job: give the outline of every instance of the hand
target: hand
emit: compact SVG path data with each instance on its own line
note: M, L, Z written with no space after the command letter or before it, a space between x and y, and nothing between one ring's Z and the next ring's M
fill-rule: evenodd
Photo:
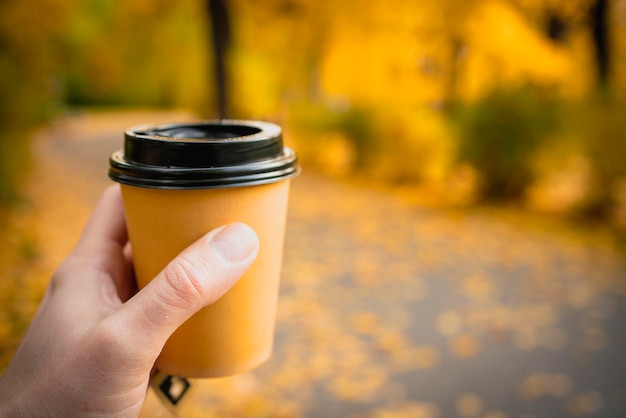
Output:
M233 224L211 231L181 253L147 286L137 293L132 275L131 253L127 238L120 190L117 185L106 190L72 253L58 268L20 346L0 383L0 417L84 417L95 416L126 417L137 416L143 404L154 363L167 339L184 321L201 308L217 300L233 285L252 263L258 251L258 240L251 228L242 224Z

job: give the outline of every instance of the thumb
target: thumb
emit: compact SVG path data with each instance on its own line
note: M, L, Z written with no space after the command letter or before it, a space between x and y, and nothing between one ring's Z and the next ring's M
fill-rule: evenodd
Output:
M144 288L126 303L118 313L123 316L125 324L123 328L136 341L159 352L166 341L180 325L201 308L214 302L230 289L254 261L258 251L258 239L255 233L249 226L239 223L234 223L211 231L182 252L155 278Z

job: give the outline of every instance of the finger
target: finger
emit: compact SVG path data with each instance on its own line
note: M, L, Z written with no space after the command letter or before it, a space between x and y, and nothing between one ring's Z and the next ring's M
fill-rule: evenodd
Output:
M110 251L112 247L116 250L124 247L128 240L125 223L124 209L123 204L120 187L116 184L111 186L105 190L93 213L87 223L75 250L75 252L79 252L86 251L90 253L106 252Z
M70 255L59 267L53 278L52 287L56 290L60 289L81 293L92 289L94 294L105 294L113 296L126 293L131 279L131 269L124 255L124 248L127 243L127 237L123 207L119 185L114 185L105 190L86 226L78 243ZM106 290L100 293L101 286ZM66 282L70 286L63 286Z
M138 289L134 273L132 257L132 248L129 242L124 247L123 251L124 261L126 269L129 273L128 279L117 283L117 289L121 302L125 302L129 299L136 294Z
M201 308L215 301L230 289L249 267L254 260L258 251L258 238L252 229L247 225L235 223L217 229L207 234L182 252L154 279L143 289L132 298L116 314L124 325L122 329L132 334L134 340L156 349L157 355L168 338L180 325Z

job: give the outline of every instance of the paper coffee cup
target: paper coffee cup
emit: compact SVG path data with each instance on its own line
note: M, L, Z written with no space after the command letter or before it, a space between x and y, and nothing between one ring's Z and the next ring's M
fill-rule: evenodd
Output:
M216 377L247 371L263 363L270 355L272 350L290 178L298 173L297 158L293 151L283 146L281 129L277 125L253 121L222 120L191 124L147 126L130 129L125 134L124 150L111 155L109 177L121 183L127 223L138 286L142 288L185 248L207 232L219 226L233 222L242 222L252 226L259 238L259 251L255 262L234 287L216 302L198 312L180 327L167 342L155 365L161 372L187 377Z

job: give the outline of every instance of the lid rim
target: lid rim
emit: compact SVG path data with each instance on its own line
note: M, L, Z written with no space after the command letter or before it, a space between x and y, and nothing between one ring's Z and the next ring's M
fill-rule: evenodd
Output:
M122 150L118 150L111 155L108 176L114 181L125 184L141 187L182 189L187 188L207 188L246 185L275 182L298 175L301 170L298 164L298 158L292 149L285 147L284 152L280 157L267 161L255 161L248 164L229 166L201 167L171 167L139 164L127 161L124 157Z
M265 173L268 174L278 174L267 176L247 176L209 179L205 178L199 179L189 179L183 180L179 179L155 178L150 178L130 176L122 172L116 172L109 169L109 176L112 180L122 184L137 187L157 189L182 190L190 189L207 189L231 187L242 187L275 183L295 177L299 175L301 171L300 167L290 167L290 168L279 172Z

